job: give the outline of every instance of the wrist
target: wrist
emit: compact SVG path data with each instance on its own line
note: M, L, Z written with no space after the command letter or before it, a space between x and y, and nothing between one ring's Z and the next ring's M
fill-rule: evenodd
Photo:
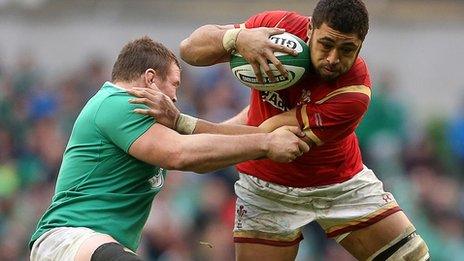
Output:
M174 119L174 121L170 122L173 124L168 127L174 130L178 130L176 129L180 116L181 113L179 111L175 114Z
M222 43L225 50L228 52L234 51L236 47L236 43L238 36L238 35L242 29L243 28L233 28L235 29L230 29L225 32L222 39Z
M181 113L178 116L178 117L175 124L175 130L180 133L183 134L191 134L194 132L196 125L199 119L192 116Z
M272 138L271 139L271 134L269 133L264 133L262 134L263 136L263 143L261 147L262 151L265 154L263 155L267 155L269 153L270 147L270 141Z

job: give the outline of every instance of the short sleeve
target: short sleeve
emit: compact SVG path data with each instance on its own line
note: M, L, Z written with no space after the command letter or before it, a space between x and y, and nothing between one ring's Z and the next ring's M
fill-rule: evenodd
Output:
M370 88L363 86L350 86L341 89L336 92L317 102L301 105L297 107L297 118L300 126L308 137L318 145L321 145L329 141L342 139L354 132L367 110L370 100Z
M143 105L132 104L128 101L132 97L125 93L117 93L108 97L101 103L100 107L95 116L95 122L104 137L126 152L128 152L131 145L136 140L152 126L156 122L152 117L135 113L132 111L136 108L147 108Z
M276 26L280 20L286 17L286 16L291 13L287 11L268 11L260 13L250 17L245 23L245 27L247 28L266 27L276 27Z

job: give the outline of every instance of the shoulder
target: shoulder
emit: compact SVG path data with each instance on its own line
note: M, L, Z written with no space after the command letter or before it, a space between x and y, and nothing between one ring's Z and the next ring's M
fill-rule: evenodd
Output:
M106 123L104 124L123 122L133 118L142 118L142 115L134 113L133 110L137 108L145 108L144 105L133 104L128 101L132 98L127 92L120 90L122 91L112 91L102 98L98 105L98 109L95 113L95 120L97 124Z
M288 29L291 29L292 25L294 27L299 25L308 24L309 22L309 17L305 16L293 11L275 10L271 11L265 11L257 14L249 18L245 24L246 28L263 27L276 27Z

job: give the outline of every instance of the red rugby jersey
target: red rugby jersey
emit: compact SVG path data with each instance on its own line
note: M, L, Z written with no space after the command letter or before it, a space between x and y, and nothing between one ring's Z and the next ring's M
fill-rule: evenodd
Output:
M282 112L296 107L298 120L305 133L319 146L313 146L309 152L290 163L279 163L266 159L249 161L236 165L239 171L273 183L295 187L308 187L326 185L338 183L348 180L363 168L362 158L357 138L354 132L366 111L370 100L370 92L371 83L367 67L363 59L358 57L351 69L332 82L325 81L315 74L309 74L296 85L284 90L273 92L252 91L248 116L248 125L258 126L267 119ZM293 12L283 11L272 11L258 14L248 19L245 24L245 28L266 27L277 27L282 28L306 41L308 40L307 33L310 18Z

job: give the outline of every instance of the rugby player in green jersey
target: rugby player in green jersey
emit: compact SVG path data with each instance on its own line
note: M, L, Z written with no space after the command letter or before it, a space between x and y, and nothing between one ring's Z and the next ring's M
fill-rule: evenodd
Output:
M247 160L267 157L278 162L289 162L309 150L308 145L299 138L305 135L296 127L283 127L269 134L261 133L237 135L219 135L211 134L183 135L164 126L151 117L133 112L148 109L145 105L129 102L133 97L127 92L133 89L143 90L156 89L164 94L158 102L176 101L176 91L180 84L180 70L178 60L169 49L147 37L143 37L125 44L114 65L111 82L104 83L100 90L89 100L77 118L64 154L51 204L40 220L30 242L31 260L90 260L94 261L111 260L140 260L136 253L143 227L147 219L154 197L163 187L167 169L187 170L204 173ZM176 121L177 130L185 134L193 133L195 126L185 115ZM246 128L246 126L231 126L230 128Z

